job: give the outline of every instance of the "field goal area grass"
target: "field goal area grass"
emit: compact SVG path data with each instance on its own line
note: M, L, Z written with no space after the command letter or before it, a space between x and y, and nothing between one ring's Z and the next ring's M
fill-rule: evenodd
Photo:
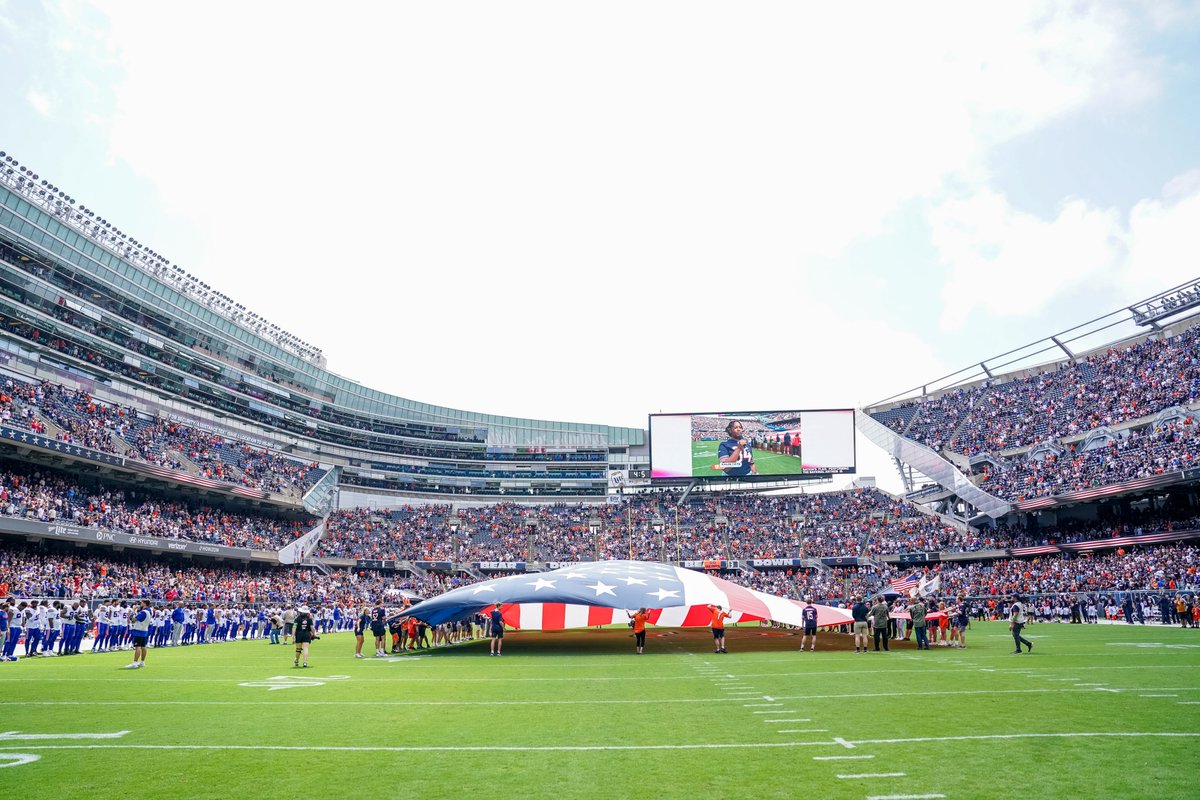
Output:
M803 474L803 463L800 457L771 452L765 449L755 449L753 453L758 475L780 475ZM692 474L697 477L719 477L723 473L719 470L715 470L711 467L718 463L719 441L692 441Z
M500 658L490 657L484 640L429 652L356 660L350 634L327 635L313 645L309 670L292 668L293 648L256 641L151 650L145 669L126 671L128 652L36 659L0 665L0 785L7 797L309 797L397 792L423 797L663 797L828 798L1195 797L1193 759L1200 742L1200 630L1127 625L1032 625L1026 632L1036 644L1033 654L1014 655L1005 623L973 623L966 648L917 652L910 643L895 643L891 653L855 654L847 635L821 632L816 652L799 652L795 632L744 624L728 631L728 654L717 654L705 629L650 629L644 656L637 656L628 629L509 633Z

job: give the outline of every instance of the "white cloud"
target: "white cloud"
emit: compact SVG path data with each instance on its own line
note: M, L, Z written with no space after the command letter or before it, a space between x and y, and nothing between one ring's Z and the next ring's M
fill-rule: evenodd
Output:
M53 103L50 97L45 93L31 88L27 93L26 98L32 108L40 115L46 117L51 116L53 109Z
M1076 198L1062 204L1055 219L1045 220L1013 207L1004 196L986 190L962 199L946 202L934 209L930 216L932 240L949 272L941 292L943 304L942 327L948 330L959 330L975 310L983 310L995 317L1027 316L1044 309L1053 299L1102 273L1111 272L1122 260L1125 244L1117 211L1094 209Z
M1200 170L1194 170L1172 181L1164 190L1163 199L1149 199L1139 202L1130 212L1128 227L1129 256L1124 264L1120 283L1132 297L1146 296L1196 278L1200 273L1200 194Z
M1054 219L1044 219L1013 207L1006 197L987 190L939 205L931 214L932 239L948 272L942 291L944 330L958 330L974 311L986 312L994 319L1027 317L1046 308L1072 291L1098 286L1109 288L1127 302L1195 278L1200 272L1195 256L1200 250L1200 169L1177 177L1164 186L1162 199L1146 199L1136 203L1126 215L1115 209L1096 208L1077 198L1063 203Z

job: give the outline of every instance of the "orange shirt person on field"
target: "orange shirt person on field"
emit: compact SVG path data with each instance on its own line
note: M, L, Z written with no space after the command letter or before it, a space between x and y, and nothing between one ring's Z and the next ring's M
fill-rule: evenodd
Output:
M721 605L710 605L706 606L712 614L711 627L716 648L715 653L726 653L725 638L724 620L731 617L731 613L725 611Z
M636 654L642 654L644 649L646 632L646 624L648 620L648 616L647 609L644 607L639 609L636 613L632 613L627 612L627 615L632 622L633 630L635 637Z

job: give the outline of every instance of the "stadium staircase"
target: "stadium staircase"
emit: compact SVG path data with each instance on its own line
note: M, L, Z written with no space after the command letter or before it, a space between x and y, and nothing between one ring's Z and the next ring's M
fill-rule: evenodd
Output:
M323 576L328 577L332 575L332 569L327 565L318 559L312 558L306 558L304 561L300 562L299 566L311 568L322 574Z
M955 466L930 448L900 435L877 421L861 409L855 416L857 429L871 442L881 448L897 461L909 465L954 494L982 514L995 518L1002 517L1012 509L1008 502L981 489L971 481Z
M324 517L333 511L337 497L337 489L341 474L341 468L334 466L303 495L302 502L305 509L315 516Z
M487 576L478 569L468 562L462 562L454 564L455 569L464 573L477 581L482 581L487 579Z

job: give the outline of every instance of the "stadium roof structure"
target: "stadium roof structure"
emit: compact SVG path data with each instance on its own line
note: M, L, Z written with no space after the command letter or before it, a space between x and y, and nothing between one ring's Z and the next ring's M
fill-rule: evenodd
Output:
M743 587L714 576L665 563L616 560L580 563L547 572L507 576L456 589L404 610L399 616L417 618L434 625L468 616L500 603L506 624L525 630L558 630L626 622L626 611L647 607L650 624L662 627L701 627L712 622L708 605L719 605L731 612L730 622L766 619L798 626L803 624L801 613L804 603ZM853 617L845 610L814 604L818 613L817 625L822 627L849 624Z

